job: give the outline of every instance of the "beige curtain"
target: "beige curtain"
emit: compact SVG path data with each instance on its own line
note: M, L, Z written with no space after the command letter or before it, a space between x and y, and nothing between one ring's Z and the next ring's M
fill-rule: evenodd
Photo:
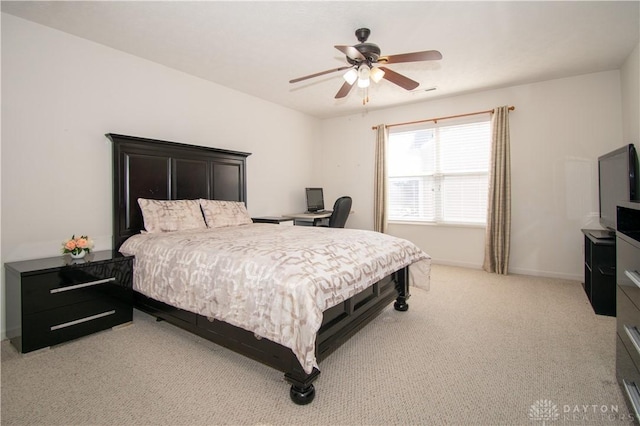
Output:
M387 196L387 181L386 158L386 149L388 137L388 129L383 123L377 126L375 162L374 191L374 230L383 233L387 231L387 214L386 210Z
M490 170L488 203L487 224L485 240L485 251L483 267L485 271L507 275L508 271L510 244L511 212L510 152L509 110L507 105L494 109L491 123L492 135L491 166Z

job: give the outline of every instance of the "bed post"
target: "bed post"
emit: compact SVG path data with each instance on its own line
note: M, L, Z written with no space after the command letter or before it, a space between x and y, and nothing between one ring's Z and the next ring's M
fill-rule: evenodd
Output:
M398 295L394 304L394 308L398 311L406 311L409 309L409 305L406 302L410 296L409 287L409 266L406 266L395 273L396 288Z
M305 405L311 403L315 397L315 388L312 383L317 378L320 373L318 369L314 368L310 374L306 374L301 367L296 366L293 371L285 373L285 380L291 384L290 393L290 397L295 404L300 405Z

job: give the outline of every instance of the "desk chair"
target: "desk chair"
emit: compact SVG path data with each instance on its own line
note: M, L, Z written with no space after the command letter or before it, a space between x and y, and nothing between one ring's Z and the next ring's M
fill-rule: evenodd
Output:
M317 225L320 226L336 228L344 228L350 212L352 204L352 198L348 196L344 196L337 199L334 204L332 213L329 219L328 225Z

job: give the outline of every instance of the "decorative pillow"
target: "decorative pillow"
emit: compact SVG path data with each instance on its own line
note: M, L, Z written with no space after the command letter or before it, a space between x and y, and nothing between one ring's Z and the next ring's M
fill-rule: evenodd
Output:
M251 218L243 202L200 199L200 205L202 209L207 227L213 228L242 225L252 223Z
M206 229L206 224L203 217L198 200L156 200L139 198L138 203L142 211L145 229L150 233L154 233L178 231L196 229Z

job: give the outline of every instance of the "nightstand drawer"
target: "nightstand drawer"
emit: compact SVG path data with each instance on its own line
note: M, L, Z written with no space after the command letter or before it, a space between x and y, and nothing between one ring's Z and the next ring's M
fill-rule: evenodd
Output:
M98 298L109 297L113 294L119 292L119 288L131 288L131 275L124 272L130 269L129 260L116 262L94 265L90 264L82 267L64 268L57 271L23 277L22 284L23 315L29 314L73 304Z
M116 325L132 321L131 300L121 300L117 299L98 299L24 316L22 343L22 352L28 352L57 344L116 326Z

